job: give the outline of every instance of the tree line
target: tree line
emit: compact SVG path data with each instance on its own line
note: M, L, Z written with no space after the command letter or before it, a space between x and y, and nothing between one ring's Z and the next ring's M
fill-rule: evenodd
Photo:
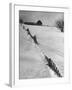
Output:
M19 23L21 24L34 25L38 25L42 26L43 25L41 20L38 20L36 23L32 22L25 22L21 19L19 19ZM61 32L64 32L64 20L58 20L55 22L55 26L60 29Z

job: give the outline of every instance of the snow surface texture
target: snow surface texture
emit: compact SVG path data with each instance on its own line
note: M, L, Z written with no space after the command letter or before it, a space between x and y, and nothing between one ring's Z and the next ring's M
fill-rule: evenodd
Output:
M24 25L19 25L19 78L22 79L37 78L42 78L53 77L57 77L53 71L46 65L46 61L45 61L43 56L41 52L42 51L50 58L52 59L58 68L62 76L64 76L64 33L60 32L60 30L55 27L39 26L26 25L22 24ZM27 33L24 28L29 29L32 35L36 35L37 39L38 42L40 43L39 48L36 46L31 38Z

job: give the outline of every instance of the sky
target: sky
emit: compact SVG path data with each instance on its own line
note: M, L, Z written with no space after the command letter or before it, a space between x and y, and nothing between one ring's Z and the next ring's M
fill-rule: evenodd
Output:
M55 26L55 23L57 20L64 19L64 13L62 12L49 12L35 11L28 11L20 10L19 13L19 18L23 19L24 22L38 22L36 21L41 20L43 24L43 25L54 26Z

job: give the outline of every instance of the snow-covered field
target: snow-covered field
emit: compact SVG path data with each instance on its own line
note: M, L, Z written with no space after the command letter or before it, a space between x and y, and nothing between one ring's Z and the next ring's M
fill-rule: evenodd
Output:
M45 65L46 63L41 53L40 49L49 57L52 59L57 66L59 70L63 77L64 73L64 33L60 32L60 30L55 27L39 26L25 25L20 25L19 28L19 48L20 46L19 51L20 49L19 54L19 63L20 61L19 67L20 65L19 70L19 77L20 79L33 78L40 78L53 77L56 75L52 75L50 68L46 65ZM36 46L30 37L25 30L24 28L23 30L23 26L26 28L30 28L29 29L32 35L36 35L37 39L38 42L40 43L39 48Z

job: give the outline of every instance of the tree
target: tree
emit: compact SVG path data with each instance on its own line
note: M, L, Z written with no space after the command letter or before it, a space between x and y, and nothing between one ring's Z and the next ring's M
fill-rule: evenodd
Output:
M37 22L37 25L42 25L42 23L39 19Z
M19 23L22 24L24 23L22 19L19 19Z
M55 22L57 23L56 24L57 28L58 28L62 31L60 32L64 32L64 20L59 20Z

